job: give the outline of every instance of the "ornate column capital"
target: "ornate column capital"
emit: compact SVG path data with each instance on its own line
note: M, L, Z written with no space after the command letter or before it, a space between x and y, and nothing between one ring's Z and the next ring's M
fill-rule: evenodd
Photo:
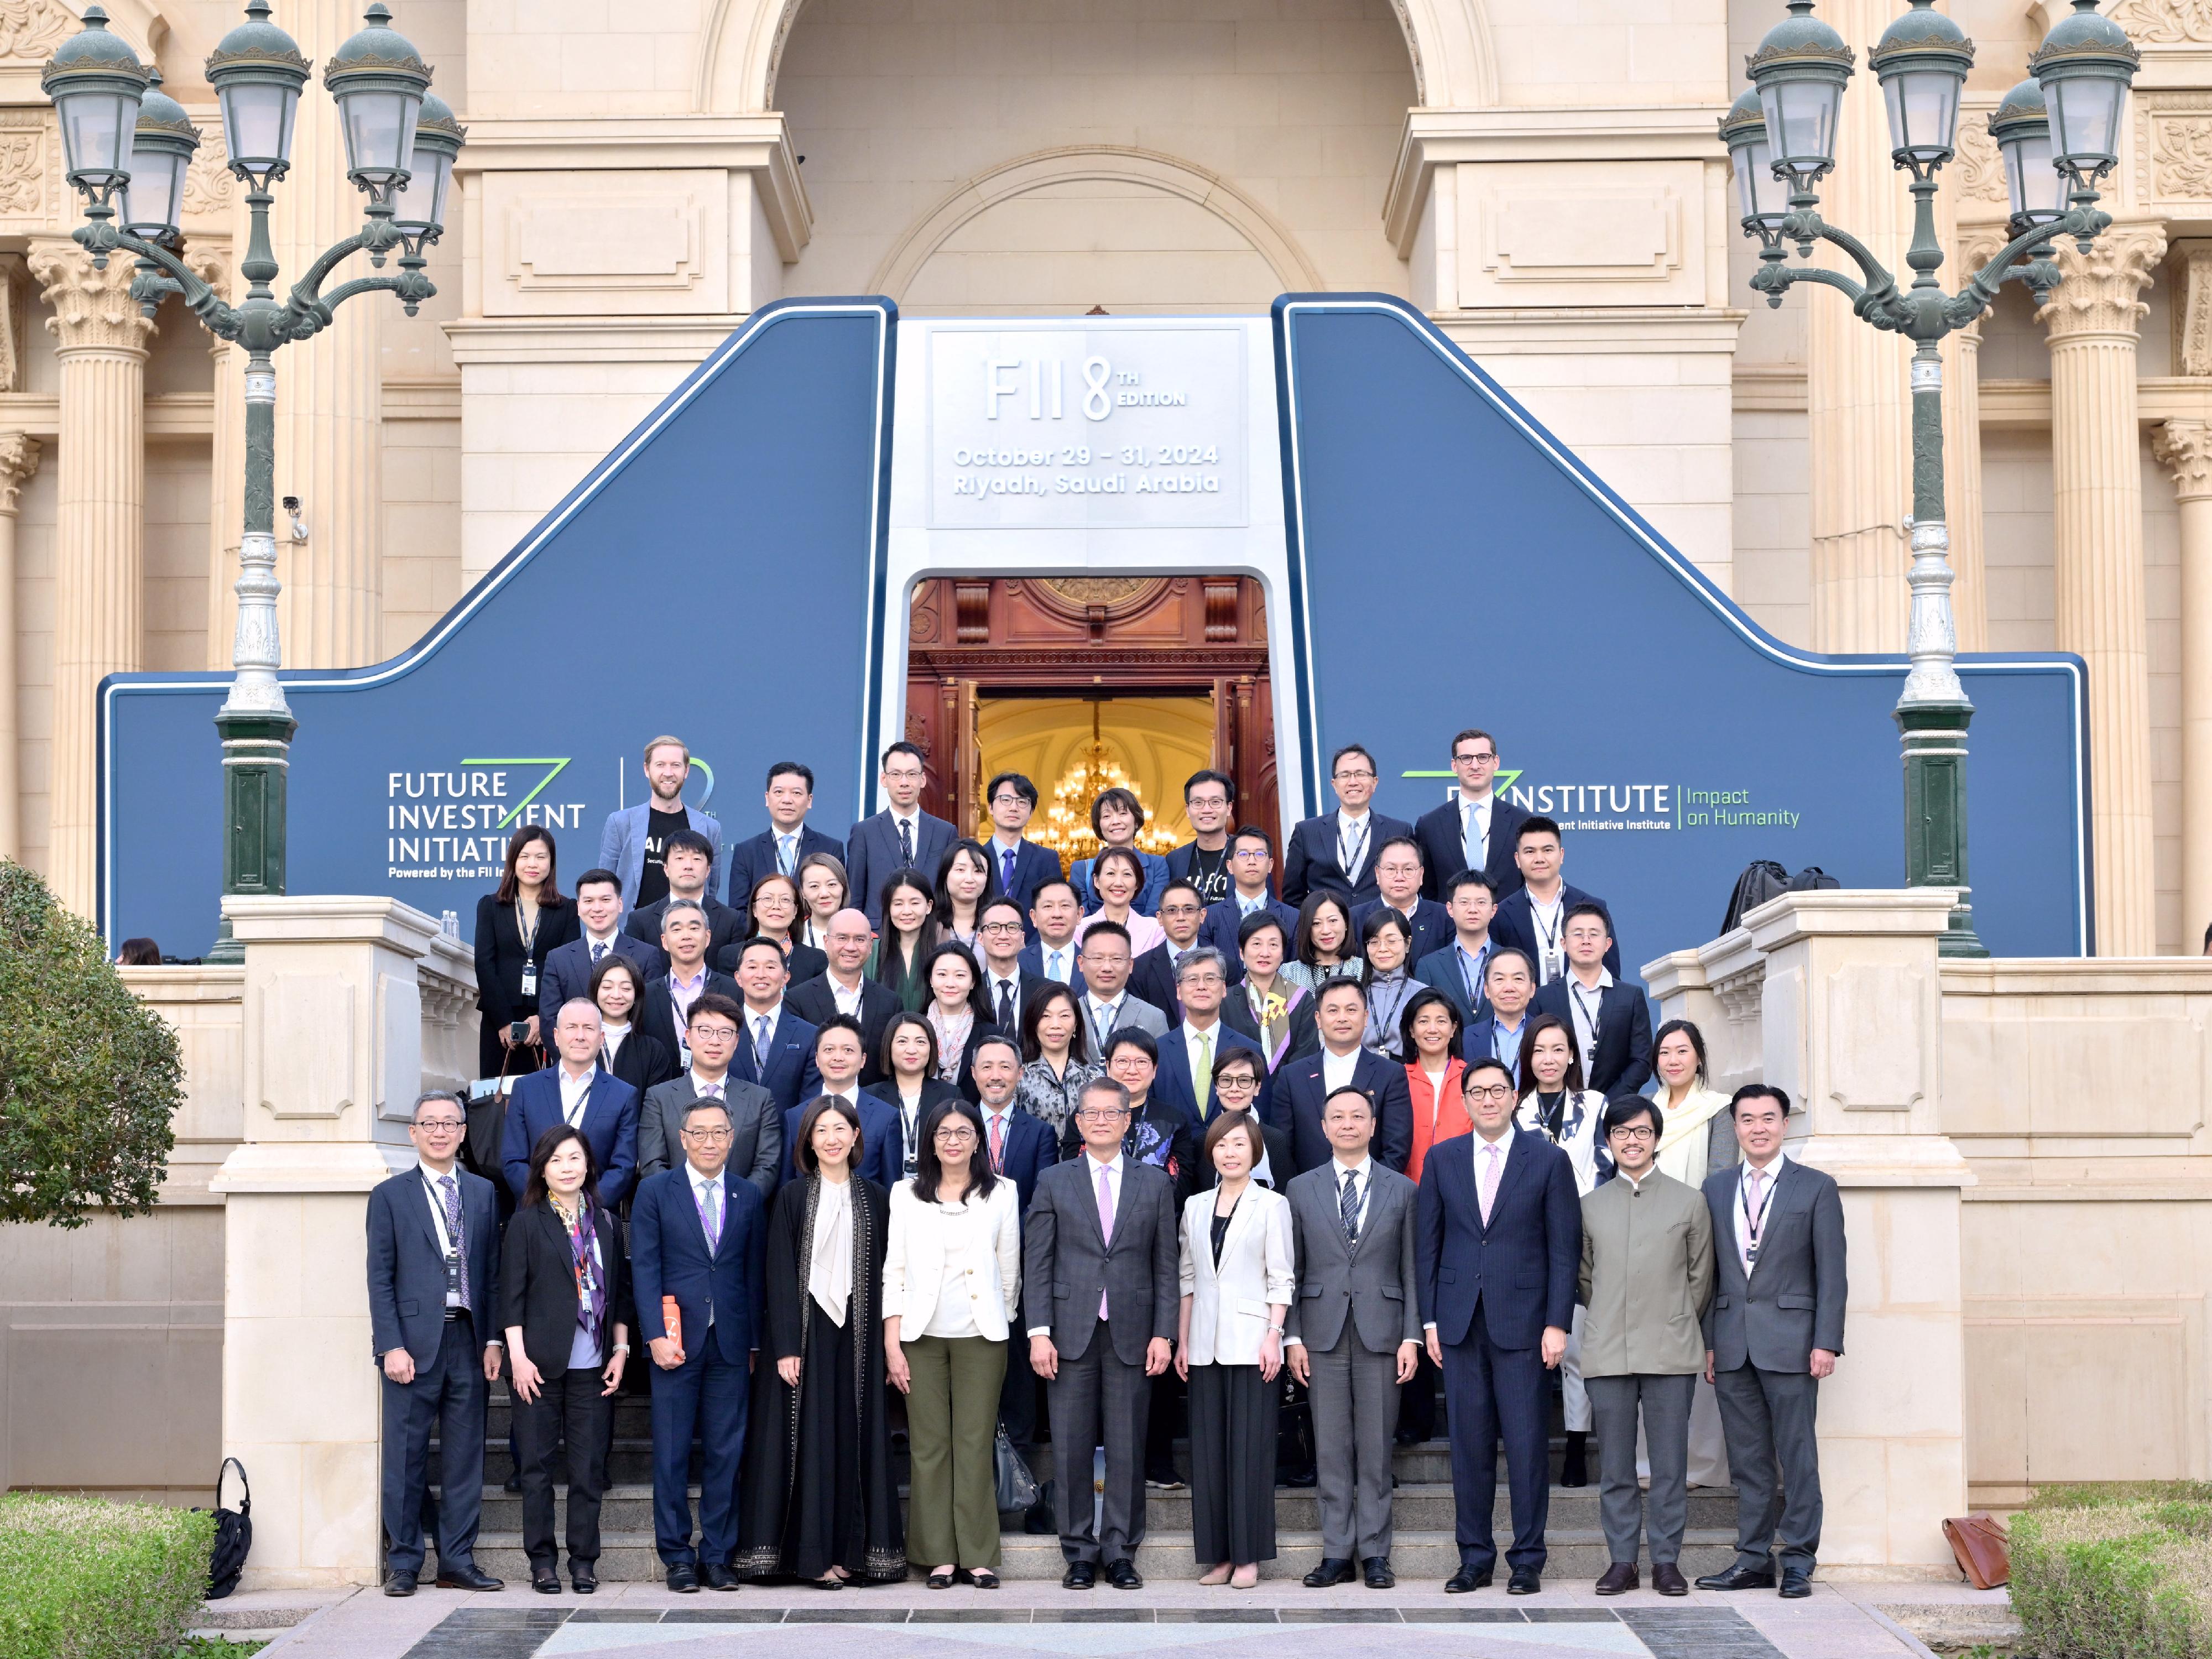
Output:
M2151 283L2168 246L2162 225L2155 222L2116 222L2095 240L2088 255L2081 255L2070 240L2061 239L2057 257L2063 279L2039 313L2045 325L2050 345L2092 336L2124 336L2131 344L2137 339L2139 324L2148 307L2138 296Z
M2193 420L2169 420L2154 430L2151 441L2154 457L2172 474L2179 500L2186 501L2212 497L2212 422Z
M105 272L94 269L88 256L73 242L40 240L32 244L26 264L41 288L41 296L55 311L46 325L56 335L59 354L95 349L144 352L155 326L129 295L135 262L127 255L111 257Z
M41 456L41 445L36 438L22 431L0 432L0 514L13 516L18 508L21 487L36 472Z

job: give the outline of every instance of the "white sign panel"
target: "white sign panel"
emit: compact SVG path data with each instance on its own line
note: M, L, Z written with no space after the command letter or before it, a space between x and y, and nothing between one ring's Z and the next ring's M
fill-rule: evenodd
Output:
M1119 325L1104 330L1060 323L1026 327L997 323L975 329L938 324L929 337L929 526L947 528L1197 528L1243 526L1249 522L1246 434L1248 330L1238 325Z

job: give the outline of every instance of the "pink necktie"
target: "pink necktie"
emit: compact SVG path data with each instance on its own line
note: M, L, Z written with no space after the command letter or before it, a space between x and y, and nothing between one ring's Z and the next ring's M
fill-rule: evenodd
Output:
M990 1153L992 1166L994 1173L1003 1172L1003 1163L1005 1121L1003 1115L995 1114L992 1116Z
M1110 1245L1114 1218L1114 1206L1108 1165L1101 1164L1097 1169L1097 1202L1103 1238ZM1102 1321L1108 1317L1107 1295L1103 1287L1098 1316Z
M1486 1161L1482 1172L1479 1194L1482 1223L1486 1228L1489 1224L1495 1200L1502 1167L1500 1149L1498 1143L1486 1143Z

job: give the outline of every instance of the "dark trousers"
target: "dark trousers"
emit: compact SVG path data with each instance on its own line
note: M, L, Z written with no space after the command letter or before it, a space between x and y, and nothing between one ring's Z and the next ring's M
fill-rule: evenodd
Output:
M726 1362L710 1334L703 1333L684 1364L672 1370L654 1370L651 1409L653 1454L653 1502L657 1551L664 1565L729 1565L736 1548L739 1474L747 1425L750 1373L745 1361ZM688 1487L690 1446L696 1431L702 1446L699 1545L695 1552Z
M1012 1445L1028 1460L1035 1443L1037 1420L1036 1401L1039 1380L1030 1364L1025 1339L1017 1331L1008 1349L1005 1376L1000 1395L999 1420L1005 1427Z
M1173 1443L1179 1431L1184 1428L1187 1413L1187 1387L1172 1366L1152 1381L1145 1444L1145 1464L1146 1478L1178 1479Z
M1143 1455L1152 1381L1139 1365L1121 1361L1103 1324L1079 1360L1060 1355L1057 1377L1048 1385L1058 1516L1063 1555L1070 1562L1133 1559L1146 1529ZM1106 1451L1103 1529L1094 1525L1093 1452L1102 1444Z
M422 1520L428 1486L429 1439L434 1425L440 1437L441 1500L436 1510L440 1570L471 1565L480 1520L486 1419L486 1383L483 1370L483 1350L470 1316L447 1320L437 1357L406 1385L381 1378L383 1413L381 1507L389 1571L420 1574L427 1549Z
M523 1452L519 1468L522 1487L523 1548L532 1565L551 1567L556 1563L554 1483L556 1451L565 1437L568 1491L566 1537L571 1565L595 1563L600 1553L599 1518L604 1490L613 1399L602 1397L600 1371L574 1367L565 1371L544 1373L538 1397L526 1404L516 1396L512 1408Z
M1396 1430L1419 1442L1425 1442L1435 1437L1438 1377L1437 1368L1428 1357L1425 1343L1419 1347L1417 1376L1401 1387Z
M1462 1562L1482 1572L1493 1567L1497 1553L1492 1525L1498 1443L1502 1437L1505 1449L1514 1537L1505 1554L1511 1568L1541 1571L1547 1559L1545 1540L1549 1491L1548 1388L1540 1348L1507 1349L1493 1343L1480 1306L1464 1341L1443 1349L1456 1516L1455 1531Z
M1585 1378L1599 1448L1601 1522L1613 1564L1637 1564L1640 1532L1648 1541L1652 1565L1677 1563L1686 1524L1688 1422L1696 1378L1693 1375L1626 1374ZM1638 1482L1637 1450L1639 1413L1648 1450L1650 1477L1648 1502Z
M1823 1516L1816 1430L1818 1382L1808 1373L1771 1372L1749 1365L1717 1372L1715 1384L1731 1471L1739 1495L1738 1565L1765 1571L1778 1556L1781 1569L1810 1573L1815 1565Z
M1200 1565L1244 1565L1276 1558L1274 1452L1280 1389L1274 1382L1262 1381L1258 1365L1206 1364L1191 1366L1188 1389L1194 1556Z

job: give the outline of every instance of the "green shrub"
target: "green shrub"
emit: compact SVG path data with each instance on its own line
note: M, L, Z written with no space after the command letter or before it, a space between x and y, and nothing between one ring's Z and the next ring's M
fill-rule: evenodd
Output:
M2212 1504L2202 1486L2078 1489L2049 1493L2014 1520L2010 1529L2011 1601L2022 1627L2021 1648L2042 1659L2204 1659L2212 1655Z
M212 1515L155 1505L118 1503L75 1495L0 1494L0 1654L9 1659L168 1659L192 1626L204 1599L215 1526Z
M153 1207L173 1142L172 1120L183 1103L183 1073L175 1032L127 989L92 929L64 908L34 873L19 864L0 859L0 1007L9 1011L0 1024L0 1220L82 1226L92 1210L103 1206L128 1216Z

